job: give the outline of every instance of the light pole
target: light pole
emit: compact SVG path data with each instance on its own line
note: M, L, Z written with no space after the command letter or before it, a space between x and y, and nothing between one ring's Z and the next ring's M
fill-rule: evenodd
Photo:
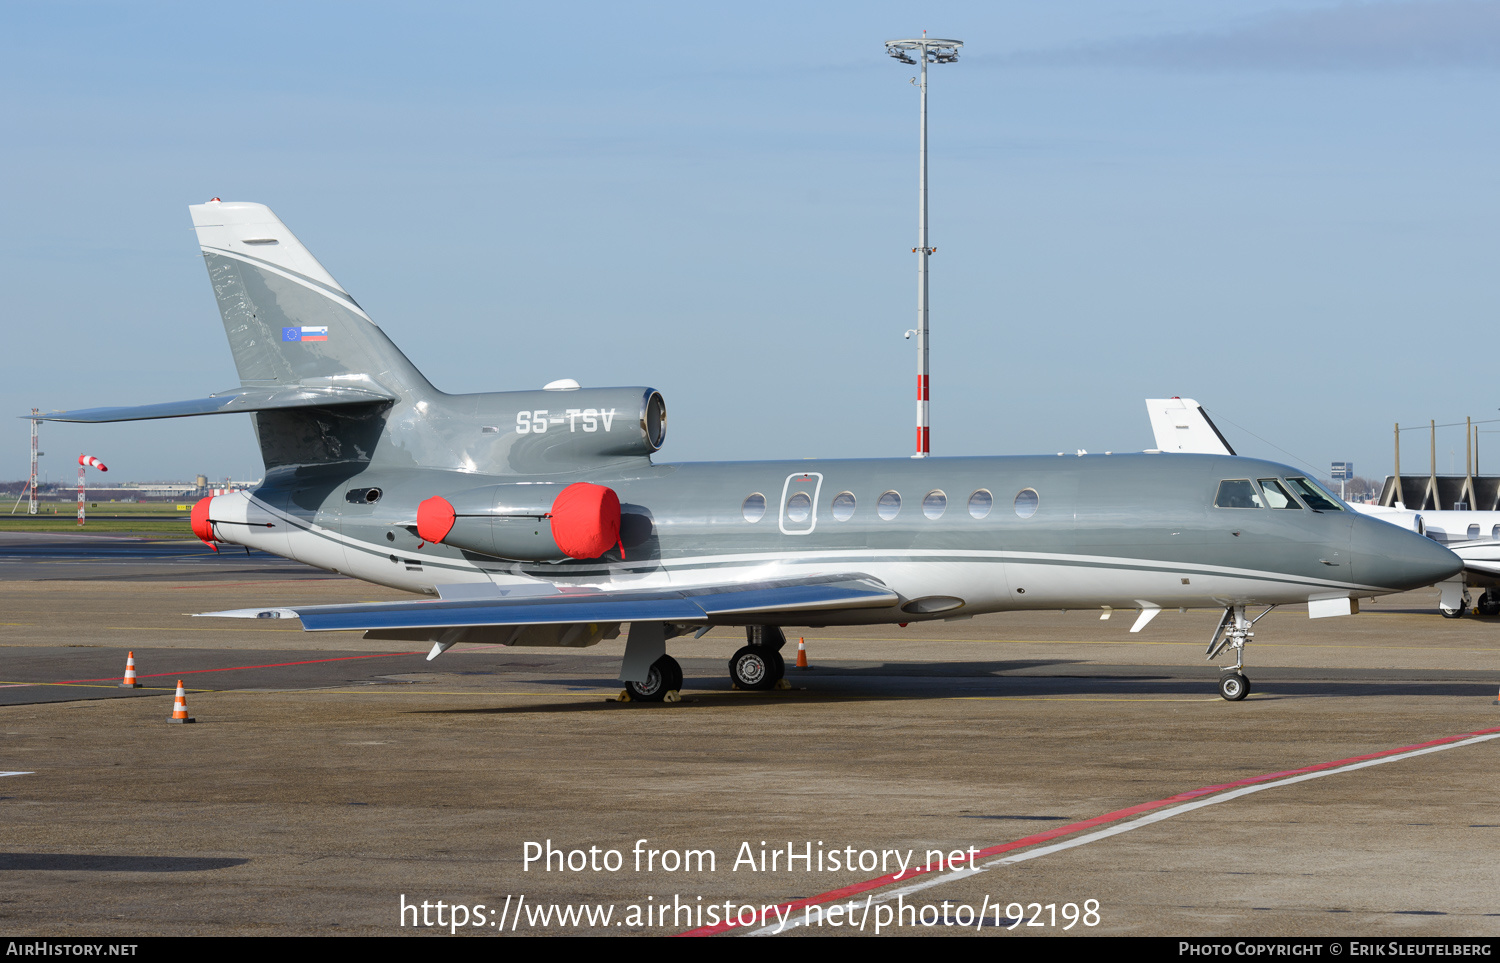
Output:
M957 60L962 41L927 38L925 31L922 38L886 41L887 54L906 64L921 64L920 84L919 191L919 245L912 250L918 257L918 319L916 328L918 360L916 458L930 456L930 396L928 322L928 259L935 249L928 244L927 184L927 69L929 63L950 63Z

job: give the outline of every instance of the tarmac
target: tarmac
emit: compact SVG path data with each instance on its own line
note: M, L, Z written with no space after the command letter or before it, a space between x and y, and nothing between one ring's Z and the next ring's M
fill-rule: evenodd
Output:
M1258 623L1246 657L1253 693L1240 704L1220 700L1203 652L1218 612L1164 613L1138 635L1128 632L1135 613L1031 612L914 625L794 630L786 658L805 637L811 669L786 671L791 690L755 694L731 689L725 662L744 637L730 628L667 643L686 671L682 703L617 703L621 639L584 650L456 647L430 663L409 644L367 642L354 633L303 633L294 622L192 619L190 613L263 605L391 599L402 594L262 555L120 538L0 534L0 919L26 936L524 934L1057 935L1424 937L1500 935L1500 812L1488 796L1500 766L1500 619L1439 617L1433 589L1379 600L1354 617L1308 620L1304 609L1278 609ZM167 724L179 678L194 725ZM117 687L132 650L143 689Z

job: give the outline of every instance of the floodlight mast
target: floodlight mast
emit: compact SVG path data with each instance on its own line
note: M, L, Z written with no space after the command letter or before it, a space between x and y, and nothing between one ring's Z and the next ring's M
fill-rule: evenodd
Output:
M924 31L923 38L886 41L887 54L905 64L921 64L920 84L919 184L919 246L912 251L918 255L918 322L916 327L918 360L916 453L911 457L922 458L930 456L930 391L928 326L929 318L928 295L928 259L935 250L928 242L927 109L927 68L929 63L950 63L957 60L962 41L927 38Z

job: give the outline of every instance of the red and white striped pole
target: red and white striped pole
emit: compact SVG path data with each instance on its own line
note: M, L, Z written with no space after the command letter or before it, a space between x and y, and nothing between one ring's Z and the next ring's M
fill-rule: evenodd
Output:
M77 523L80 527L85 525L85 502L86 498L85 479L85 469L92 466L102 472L107 472L107 468L100 460L93 456L82 454L78 458L79 465L77 495Z
M38 447L38 429L39 421L36 417L39 413L39 409L32 408L30 448L30 480L29 484L30 496L28 511L30 515L38 515L37 481L39 452Z

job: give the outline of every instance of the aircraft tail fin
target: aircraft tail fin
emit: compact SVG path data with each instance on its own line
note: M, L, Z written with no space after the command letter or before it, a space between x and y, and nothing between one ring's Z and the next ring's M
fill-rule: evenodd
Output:
M1155 439L1156 449L1162 452L1216 454L1234 456L1235 452L1196 400L1175 397L1170 399L1147 399L1146 403Z
M416 402L434 391L428 382L355 301L266 205L246 202L223 202L216 199L189 207L242 386L360 387Z

